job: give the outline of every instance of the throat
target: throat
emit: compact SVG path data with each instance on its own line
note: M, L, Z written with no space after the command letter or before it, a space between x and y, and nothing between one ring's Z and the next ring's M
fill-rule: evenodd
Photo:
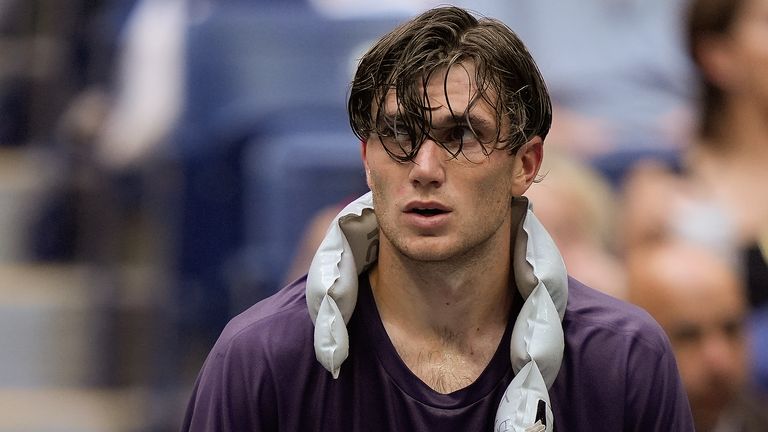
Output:
M453 287L436 277L432 280L424 279L404 280L398 279L396 283L382 280L378 271L380 263L368 273L372 295L384 328L397 353L407 368L424 383L436 392L446 394L465 388L476 381L486 369L497 351L510 321L516 317L516 296L503 275L491 283L459 283L457 287Z

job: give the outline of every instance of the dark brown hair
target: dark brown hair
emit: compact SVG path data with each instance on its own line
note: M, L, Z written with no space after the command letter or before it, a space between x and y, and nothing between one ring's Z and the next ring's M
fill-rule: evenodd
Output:
M702 70L704 66L700 57L699 48L702 41L709 37L722 37L728 34L733 28L739 12L744 5L745 0L692 0L689 4L686 18L687 28L686 41L689 54L699 69L700 80L699 125L699 133L701 137L710 139L717 138L719 124L718 120L725 103L725 94L719 87L707 79Z
M496 118L496 136L486 141L493 143L493 148L486 149L486 154L495 148L514 152L522 145L535 136L546 137L551 124L551 101L542 77L532 57L516 34L500 21L488 18L479 19L461 8L453 7L440 7L428 11L401 25L380 39L362 58L353 81L348 104L349 117L353 131L360 140L367 141L372 133L387 133L381 129L383 110L373 109L383 106L387 93L394 89L398 104L398 122L403 124L413 144L405 154L396 155L388 151L391 157L401 161L412 160L424 139L429 136L431 110L424 98L425 87L432 74L463 62L473 62L478 92L472 97L471 104L481 98L494 107ZM503 119L508 120L509 132L502 136Z

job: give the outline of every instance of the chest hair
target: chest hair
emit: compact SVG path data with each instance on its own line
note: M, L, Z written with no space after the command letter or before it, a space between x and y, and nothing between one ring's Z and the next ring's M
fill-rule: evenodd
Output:
M437 340L417 344L412 342L407 344L396 341L392 341L402 360L411 371L427 385L438 393L447 394L464 388L476 381L488 365L496 351L500 337L489 338L479 338L471 343L463 343L454 335L446 333Z

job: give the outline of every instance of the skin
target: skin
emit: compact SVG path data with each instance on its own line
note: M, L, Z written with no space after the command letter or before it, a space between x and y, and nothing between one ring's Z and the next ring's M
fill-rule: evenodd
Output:
M698 47L698 52L702 60L702 68L706 78L725 91L731 99L729 103L761 105L764 111L768 100L768 42L768 0L745 0L741 10L737 12L732 30L728 34L711 36L702 40Z
M525 144L514 155L498 149L474 164L461 157L453 160L442 147L427 138L413 161L402 163L391 159L374 135L363 145L362 154L381 234L378 263L369 273L373 293L385 327L396 349L407 366L428 386L439 393L450 393L473 383L487 365L496 350L507 323L512 302L510 259L510 247L513 223L510 201L525 192L534 180L540 166L543 152L541 139L537 137ZM463 114L476 90L472 63L456 65L447 71L446 88L443 82L446 71L438 71L427 84L425 96L433 108L432 128L454 127L448 101L455 112ZM483 120L495 131L495 119L492 108L481 100L470 109L471 115ZM423 216L411 211L415 207L439 208L445 211L435 216ZM390 94L383 108L387 114L396 112L396 99Z
M669 243L636 254L628 261L630 300L644 308L654 317L669 335L684 385L688 395L697 431L707 432L713 429L719 418L745 385L748 369L748 355L744 324L747 309L743 289L732 267L713 254L699 247L682 243Z
M534 184L525 194L531 201L536 215L555 242L563 258L570 275L590 286L618 298L626 297L623 266L611 252L605 234L611 235L614 216L612 206L614 198L609 185L588 167L565 155L553 154L551 149L543 166L541 182Z

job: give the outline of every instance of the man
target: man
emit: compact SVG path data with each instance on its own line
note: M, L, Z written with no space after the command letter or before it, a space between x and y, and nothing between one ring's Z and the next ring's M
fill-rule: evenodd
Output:
M333 221L312 262L308 275L237 317L229 324L210 354L197 381L184 424L187 431L396 431L673 431L692 431L690 413L669 345L660 328L642 311L568 279L559 252L521 196L537 177L552 113L549 97L537 67L519 39L499 21L475 18L460 8L432 9L399 27L376 43L361 61L353 83L349 103L351 125L362 142L362 158L372 192L349 204Z
M745 324L747 312L746 293L733 266L711 251L680 241L670 241L636 252L628 262L630 299L647 310L661 325L670 337L683 382L689 398L697 432L755 432L768 430L768 415L765 411L765 401L759 402L755 395L748 395L749 358Z

